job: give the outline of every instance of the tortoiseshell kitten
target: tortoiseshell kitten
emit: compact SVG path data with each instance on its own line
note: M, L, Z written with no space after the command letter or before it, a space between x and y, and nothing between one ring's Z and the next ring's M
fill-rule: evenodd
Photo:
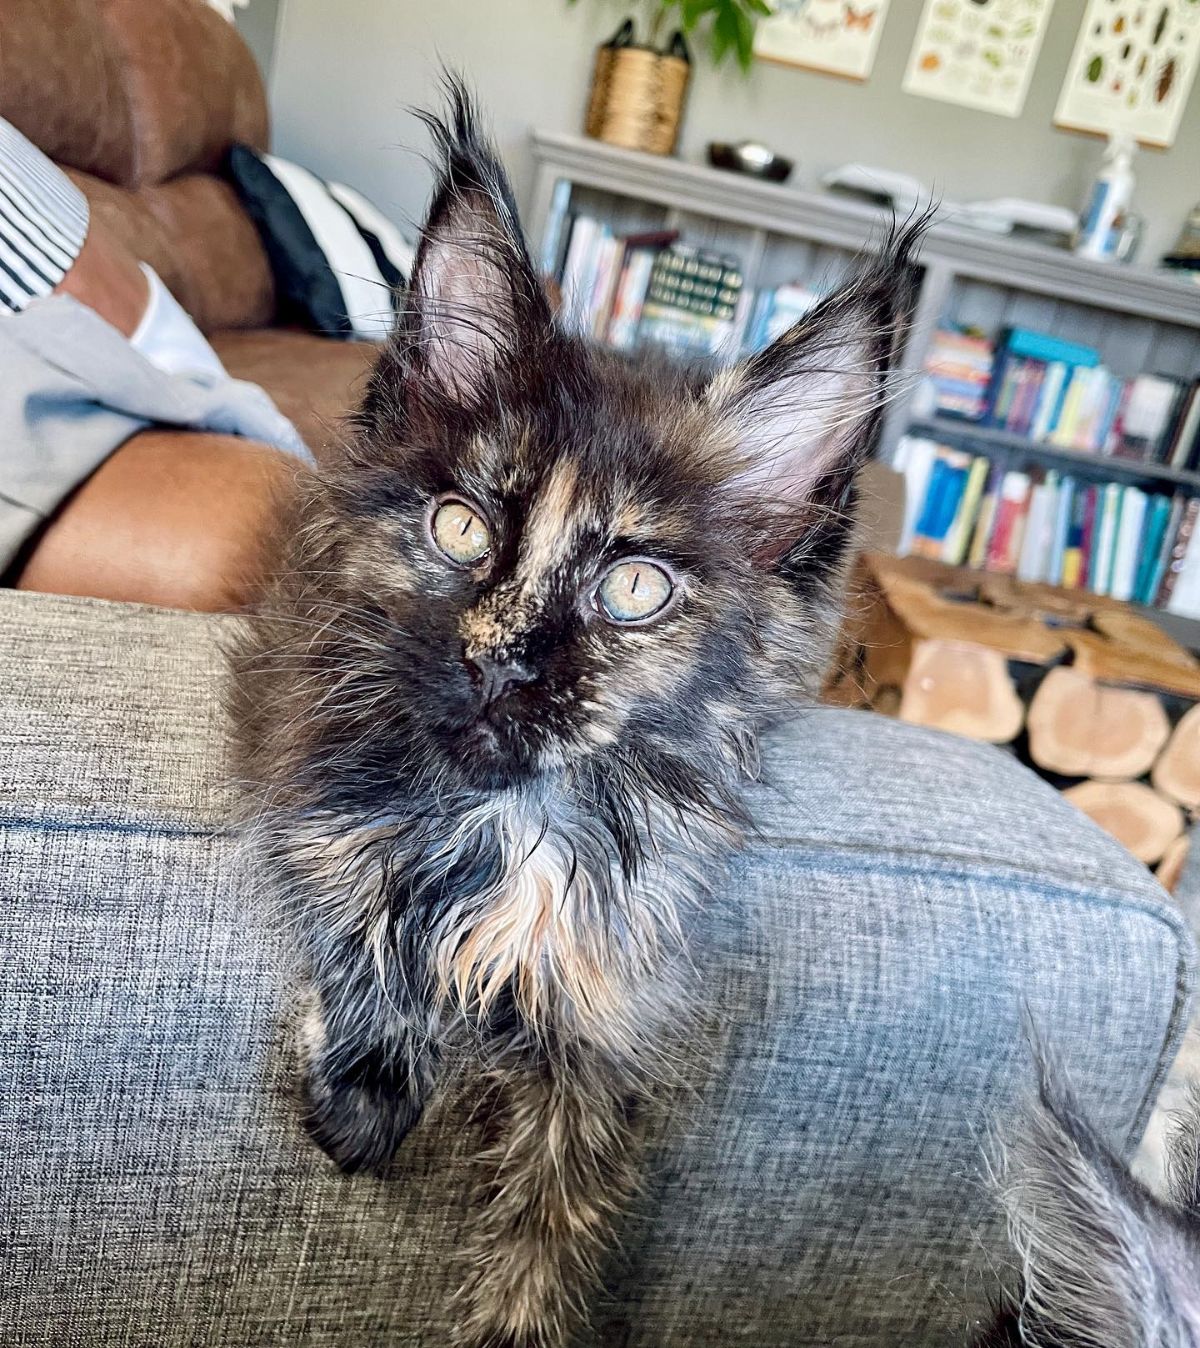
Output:
M346 1170L383 1167L420 1115L445 1044L466 1045L502 1100L503 1133L484 1155L479 1210L457 1322L462 1344L550 1348L568 1339L614 1220L639 1177L632 1117L659 1078L688 1001L684 931L716 863L744 834L740 784L755 773L759 728L816 689L835 626L853 511L853 477L868 453L884 393L885 373L909 300L913 228L895 237L874 264L770 348L716 377L616 357L558 329L528 257L505 173L480 135L467 95L454 85L448 122L430 120L442 165L410 285L409 307L372 377L351 445L307 487L282 529L283 555L254 630L236 657L236 731L242 774L254 791L256 847L296 931L314 1003L305 1050L307 1124L318 1143Z

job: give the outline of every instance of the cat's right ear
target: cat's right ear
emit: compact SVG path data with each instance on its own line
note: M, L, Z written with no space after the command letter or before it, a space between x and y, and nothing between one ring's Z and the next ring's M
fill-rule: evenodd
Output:
M478 113L464 84L448 75L449 110L445 118L423 115L433 137L439 175L409 285L408 302L393 345L415 387L465 407L488 400L497 378L513 355L550 332L551 317L548 303L526 248L509 179L498 159L480 132Z

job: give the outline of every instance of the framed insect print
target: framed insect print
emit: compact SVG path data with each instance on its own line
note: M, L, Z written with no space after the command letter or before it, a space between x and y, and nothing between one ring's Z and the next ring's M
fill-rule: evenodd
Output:
M870 76L890 0L773 0L774 15L761 21L757 26L754 45L755 55L762 59L862 80Z
M1174 140L1200 63L1200 0L1089 0L1056 109L1055 125L1068 129L1105 134L1117 130L1129 133L1145 144L1166 149Z
M904 92L1010 117L1021 115L1054 0L926 0L903 84Z

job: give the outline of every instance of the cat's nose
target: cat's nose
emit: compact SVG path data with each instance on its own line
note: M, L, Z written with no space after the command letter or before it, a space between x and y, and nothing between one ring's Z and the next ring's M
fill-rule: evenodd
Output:
M532 682L536 677L536 672L520 661L513 659L497 659L486 653L464 655L464 660L485 706L497 701L514 688Z

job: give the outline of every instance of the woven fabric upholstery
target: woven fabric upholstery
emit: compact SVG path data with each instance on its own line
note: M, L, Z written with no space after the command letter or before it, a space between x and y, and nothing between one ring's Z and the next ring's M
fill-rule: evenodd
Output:
M991 1119L1008 1115L1031 1077L1019 1030L1023 1005L1057 1045L1100 1123L1124 1146L1135 1140L1182 1026L1193 975L1183 925L1145 872L1046 787L1002 754L858 713L821 710L772 735L766 756L773 785L756 793L763 836L703 914L696 943L702 1044L713 1065L678 1092L653 1132L651 1174L596 1315L604 1344L652 1348L960 1343L994 1285L1004 1243L979 1182L982 1138ZM278 938L235 863L221 773L219 641L231 620L9 593L0 596L0 951L0 1341L8 1348L243 1348L348 1348L446 1343L468 1209L471 1085L451 1089L407 1143L388 1181L337 1176L305 1140L295 1122L279 1006L286 1001Z

